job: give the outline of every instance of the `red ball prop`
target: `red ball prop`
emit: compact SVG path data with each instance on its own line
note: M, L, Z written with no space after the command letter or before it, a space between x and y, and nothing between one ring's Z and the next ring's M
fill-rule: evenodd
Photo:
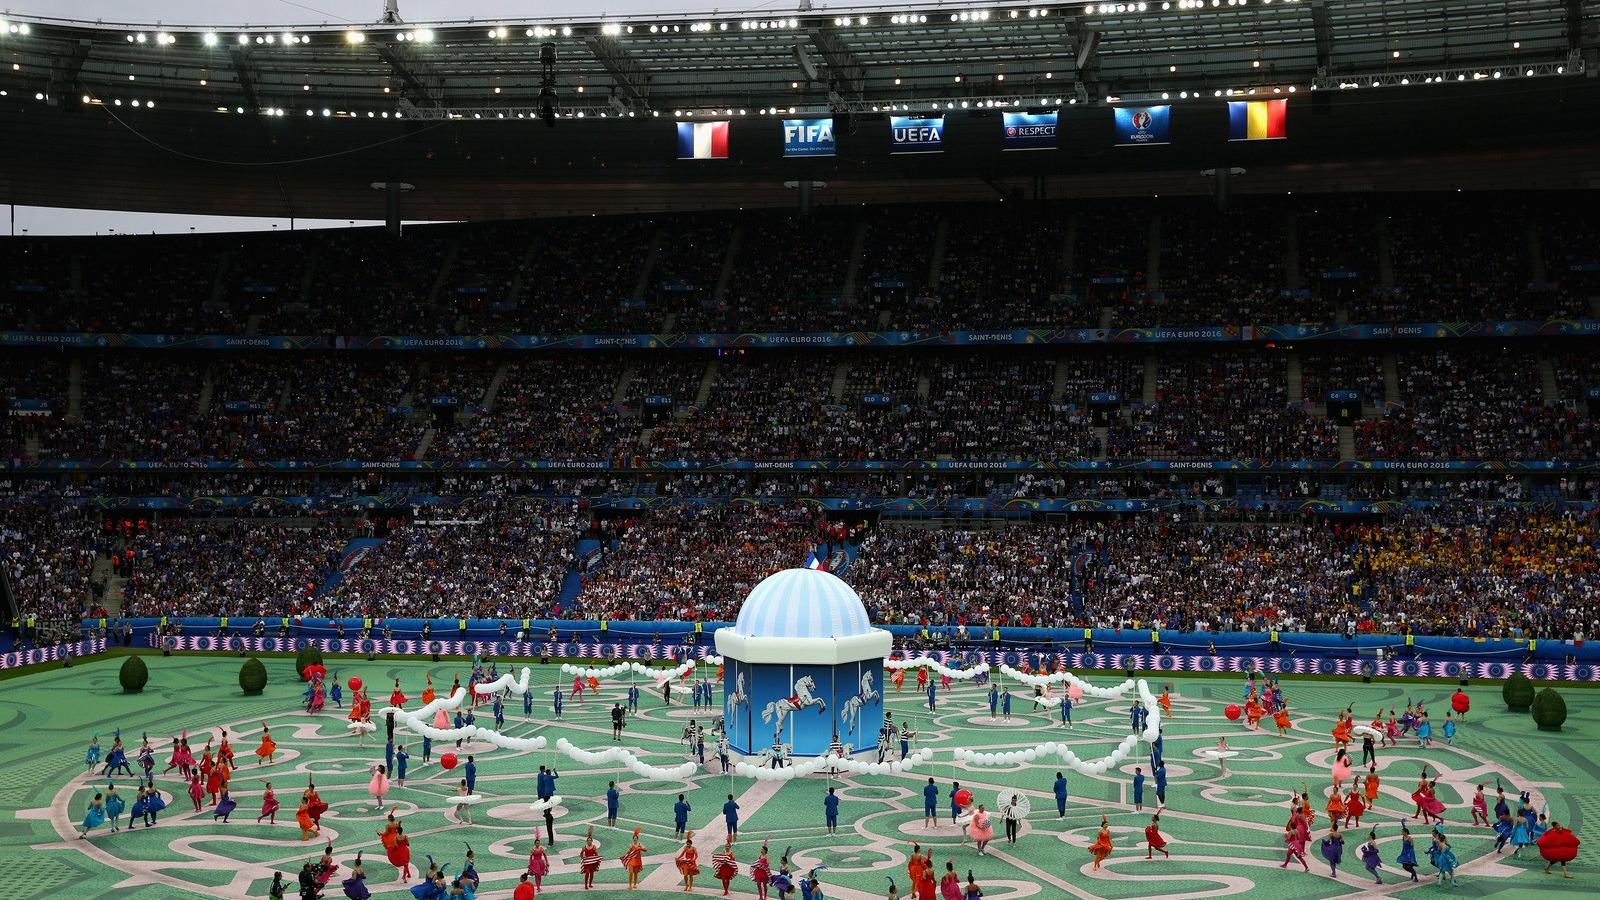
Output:
M1224 709L1225 717L1230 721L1237 721L1241 716L1242 711L1239 705L1235 704L1230 704Z
M456 754L447 752L440 757L440 762L444 769L450 770L456 767L458 761Z
M970 790L964 788L957 791L954 797L956 804L963 807L971 805L973 799Z
M303 680L307 681L311 681L316 678L326 679L326 668L321 664L314 663L307 666L301 672Z
M353 691L357 691L361 689L363 682L359 676L351 676L347 681L348 688Z
M1465 713L1469 711L1471 702L1470 697L1463 692L1459 690L1452 695L1451 703L1453 710L1458 713Z

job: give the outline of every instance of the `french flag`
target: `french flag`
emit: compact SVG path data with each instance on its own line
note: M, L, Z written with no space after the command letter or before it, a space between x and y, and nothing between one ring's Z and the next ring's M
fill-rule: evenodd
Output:
M814 551L809 552L805 567L809 569L824 569L823 562L819 559Z
M681 122L677 123L678 144L678 159L727 159L728 155L729 121L712 121L691 123Z

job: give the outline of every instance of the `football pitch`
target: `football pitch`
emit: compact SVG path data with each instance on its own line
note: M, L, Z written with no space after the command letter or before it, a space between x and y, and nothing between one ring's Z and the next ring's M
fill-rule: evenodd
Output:
M957 683L930 713L909 676L905 691L883 690L888 712L916 725L916 746L934 749L933 762L912 773L864 776L816 774L784 783L722 775L709 738L706 765L686 780L646 781L620 765L579 765L554 748L559 737L588 750L611 748L610 706L624 699L629 676L603 683L599 694L553 714L549 691L571 686L556 664L530 664L537 691L531 717L518 697L507 698L505 735L548 738L545 750L506 751L481 740L434 742L432 763L423 763L420 736L396 730L412 759L406 784L393 786L381 811L369 793L370 767L384 759L384 724L362 742L348 730L343 707L308 716L290 659L265 658L271 682L260 696L242 695L238 656L148 656L150 682L141 694L121 693L116 656L6 679L0 722L0 898L265 898L275 870L291 882L330 838L340 868L326 894L333 897L359 850L374 897L409 897L378 840L387 811L399 814L421 869L431 856L454 876L470 843L482 878L481 898L510 897L544 821L530 806L539 765L560 771L556 837L542 893L583 893L576 857L590 825L604 860L591 896L681 896L672 805L684 793L701 858L696 894L721 895L709 861L725 837L722 808L730 793L741 806L734 895L755 896L748 868L767 841L774 867L787 849L798 873L817 868L826 896L854 900L885 897L891 876L905 895L911 845L931 848L939 871L951 859L964 884L969 869L986 897L1189 898L1238 894L1254 898L1313 898L1444 891L1473 897L1592 896L1600 887L1592 848L1581 850L1570 881L1544 875L1535 847L1518 858L1494 853L1492 830L1467 825L1474 785L1503 783L1514 808L1519 790L1589 842L1600 819L1600 734L1590 688L1563 688L1570 714L1562 732L1538 732L1528 715L1507 712L1497 683L1472 685L1472 710L1449 747L1439 740L1453 682L1386 682L1284 678L1294 726L1286 736L1226 721L1222 709L1241 698L1241 680L1143 674L1154 692L1171 683L1174 715L1162 721L1169 786L1160 825L1172 857L1146 860L1143 831L1157 805L1149 782L1142 813L1132 808L1133 767L1149 772L1148 745L1103 776L1077 775L1050 757L992 767L957 762L951 750L1006 751L1064 742L1085 761L1103 757L1129 732L1128 700L1080 700L1069 730L1052 711L1036 710L1016 682L1010 720L990 717L985 686ZM1422 701L1433 711L1435 744L1424 749L1410 736L1378 754L1382 791L1377 806L1349 831L1338 879L1315 853L1333 753L1330 732L1335 712L1352 703L1357 721ZM156 749L156 784L169 804L154 829L101 826L80 840L77 831L92 796L111 780L130 804L136 780L90 774L83 757L92 734L106 750L119 727L132 759L145 733ZM1460 869L1457 887L1437 885L1425 855L1426 829L1412 820L1424 879L1411 885L1395 865L1400 827L1424 764L1436 775ZM186 730L195 752L226 727L239 764L230 786L239 807L227 824L194 809L176 770L164 776L172 737ZM653 684L640 679L643 696L621 742L652 766L673 766L691 759L681 736L691 718L708 725L717 711L689 708L685 689L666 707ZM416 709L427 673L442 696L467 662L328 659L341 681L358 674L370 687L374 709L381 709L396 677ZM1316 812L1309 872L1279 869L1289 799L1305 785ZM954 780L988 806L999 833L983 857L951 820L948 795ZM441 768L445 751L475 756L479 795L472 826L456 823L450 798L463 771ZM329 806L320 837L302 843L293 813L309 777ZM997 807L1001 792L1025 794L1032 805L1016 844L1005 842ZM637 827L646 853L639 891L629 895L619 858ZM1355 852L1375 825L1384 858L1384 887L1374 885ZM1115 851L1098 872L1088 852L1103 814L1109 818ZM939 788L939 825L923 827L922 789L931 774ZM275 825L255 822L269 780L282 805ZM823 798L831 785L841 798L837 834L824 829ZM276 762L258 766L254 754L265 722L277 744ZM613 780L621 793L618 824L607 827L604 793ZM1070 783L1065 817L1058 817L1052 787L1058 770ZM1235 752L1224 771L1205 753L1221 736ZM1079 672L1097 686L1119 683L1122 673ZM500 672L521 673L524 661L501 660ZM478 707L478 725L492 725L488 704Z

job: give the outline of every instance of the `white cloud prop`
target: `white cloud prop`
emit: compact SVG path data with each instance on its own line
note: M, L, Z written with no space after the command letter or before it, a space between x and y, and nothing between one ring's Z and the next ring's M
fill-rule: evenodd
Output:
M990 671L991 667L986 661L965 669L953 669L929 657L923 656L912 659L886 659L883 664L886 669L910 669L926 667L954 680L970 680L983 673Z
M619 747L608 747L598 751L591 751L575 746L565 738L560 738L556 741L555 748L576 762L585 766L620 765L642 778L658 781L681 780L693 775L699 770L695 763L687 762L671 767L659 767L645 763L632 751Z
M709 655L701 660L688 660L674 668L665 670L651 667L631 661L600 668L561 664L560 669L562 674L585 678L608 679L630 672L654 679L658 685L666 680L677 679L694 670L697 665L721 666L724 661L721 656Z

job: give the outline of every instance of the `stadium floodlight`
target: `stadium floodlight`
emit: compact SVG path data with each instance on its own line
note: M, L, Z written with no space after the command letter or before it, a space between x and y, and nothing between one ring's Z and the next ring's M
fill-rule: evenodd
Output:
M218 41L218 35L214 32L207 32L202 35L202 42L204 46L213 47L217 45Z
M353 30L345 32L345 40L347 44L354 45L363 43L366 39L364 32Z
M414 33L416 41L422 43L431 43L434 39L434 32L429 29L419 29Z
M242 33L237 36L237 43L241 45L248 45L250 42L250 35Z

